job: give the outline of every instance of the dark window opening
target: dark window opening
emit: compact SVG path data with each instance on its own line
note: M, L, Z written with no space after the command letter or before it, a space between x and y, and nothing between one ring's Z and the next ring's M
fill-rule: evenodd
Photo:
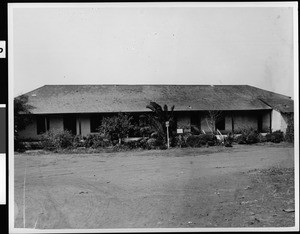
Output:
M216 129L221 130L225 130L225 118L226 117L222 116L221 117L217 119L216 124Z
M99 132L99 127L101 126L103 117L104 116L97 114L93 115L90 118L90 129L92 133Z
M49 118L48 118L44 116L37 116L37 134L42 134L46 132L47 131L49 131L50 126L49 122Z
M200 134L201 130L201 117L199 112L191 112L191 130L193 134Z
M71 116L64 116L63 118L63 122L64 130L70 131L72 133L70 134L76 135L76 118L77 117L73 116L69 115Z
M258 127L257 130L258 128L258 132L262 132L262 115L258 115Z

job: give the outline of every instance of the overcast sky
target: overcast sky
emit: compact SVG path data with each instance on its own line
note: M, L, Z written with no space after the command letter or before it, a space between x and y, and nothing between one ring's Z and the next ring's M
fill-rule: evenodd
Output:
M70 7L44 8L13 8L13 45L14 96L30 91L46 84L213 84L247 84L293 97L294 82L293 41L293 9L285 7L276 8L268 7L259 8L247 7L242 8L224 7L215 8L205 7L101 7L98 3L95 7L81 8L74 8L70 3Z

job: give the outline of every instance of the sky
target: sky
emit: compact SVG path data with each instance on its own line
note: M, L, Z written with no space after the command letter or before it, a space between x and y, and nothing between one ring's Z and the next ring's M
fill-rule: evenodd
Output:
M172 6L158 7L141 6L137 7L122 7L123 5L104 7L100 4L87 7L75 7L71 4L66 7L19 7L13 8L10 24L12 35L13 75L14 97L47 84L162 84L223 85L246 84L293 97L294 85L293 9L289 7L202 7L194 6L170 7Z

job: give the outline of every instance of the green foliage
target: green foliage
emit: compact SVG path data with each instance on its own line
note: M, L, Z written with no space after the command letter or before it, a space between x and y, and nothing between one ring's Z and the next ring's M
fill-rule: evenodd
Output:
M192 147L201 147L200 137L196 135L192 135L188 137L186 141L187 146Z
M64 130L52 130L48 131L42 135L42 144L43 148L48 150L63 149L68 148L73 146L73 141L74 137L71 133L70 131Z
M151 127L149 126L143 126L139 128L141 136L145 137L149 137L152 133L153 131Z
M129 149L146 149L147 147L147 140L150 138L145 137L143 138L142 138L135 140L128 141L123 143L123 145L127 147Z
M274 143L279 143L283 141L284 140L284 136L282 131L278 130L276 131L275 131L271 133L266 135L266 140Z
M99 129L100 133L107 137L113 142L120 141L120 139L126 137L130 131L131 130L132 130L134 126L131 122L133 117L123 113L119 113L118 115L112 117L108 117L103 119L102 124Z
M204 145L212 146L216 145L217 141L217 139L215 135L211 134L202 134L198 135L191 135L187 137L186 141L186 145L190 147L200 147Z
M166 122L169 121L169 137L172 138L173 136L173 132L176 128L176 124L174 118L174 110L175 106L173 105L169 111L167 104L162 107L158 104L155 102L150 102L150 104L146 106L146 107L152 111L152 114L150 114L146 115L151 126L155 131L157 134L156 140L162 145L164 145L167 143L166 132L167 134Z
M245 129L240 129L241 135L239 136L235 139L238 144L251 144L258 143L260 138L259 136L260 134L255 129L251 128L243 128Z
M86 138L80 135L76 135L73 139L73 147L77 148L78 147L84 147L84 145Z
M24 146L23 142L21 142L19 138L15 135L14 138L14 150L18 152L24 152L26 149L25 144Z
M28 104L28 96L24 95L23 95L14 99L14 149L17 151L23 152L25 149L24 145L20 141L18 133L25 128L28 124L32 122L32 116L30 111L34 108L34 107Z
M160 142L156 139L158 138L149 138L146 143L146 148L149 149L153 149L157 148L160 144Z
M288 125L286 130L285 139L288 143L289 142L293 143L294 141L294 119L293 115L290 115L288 118Z
M230 133L228 133L226 138L224 138L224 146L227 147L232 147L232 144L234 140L233 135Z
M173 138L175 140L172 142L172 146L174 146L182 148L187 147L186 141L185 140L183 136L184 135L178 135Z
M108 139L99 134L89 134L84 140L83 145L84 147L89 148L91 147L92 148L106 147L110 146L110 143Z
M26 125L28 125L31 121L32 123L32 118L31 111L34 107L28 104L28 96L24 95L22 95L14 99L14 125L15 133L17 133L21 130L25 129Z

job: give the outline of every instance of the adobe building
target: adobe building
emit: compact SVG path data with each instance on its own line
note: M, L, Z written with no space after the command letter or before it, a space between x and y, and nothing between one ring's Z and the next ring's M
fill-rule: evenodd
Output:
M286 131L288 117L294 114L293 101L290 97L247 85L194 85L46 85L25 94L28 96L28 104L34 107L31 111L34 117L32 123L19 133L20 137L25 138L38 139L41 134L48 130L56 129L65 130L70 130L73 134L85 136L91 133L96 133L103 117L122 112L132 114L137 121L140 115L151 112L146 106L152 101L162 106L166 104L169 107L176 105L174 110L177 128L185 132L189 132L195 127L203 132L208 132L212 130L208 123L209 112L216 111L221 114L216 122L213 130L217 129L224 133L250 127L262 132L268 132L277 130Z

